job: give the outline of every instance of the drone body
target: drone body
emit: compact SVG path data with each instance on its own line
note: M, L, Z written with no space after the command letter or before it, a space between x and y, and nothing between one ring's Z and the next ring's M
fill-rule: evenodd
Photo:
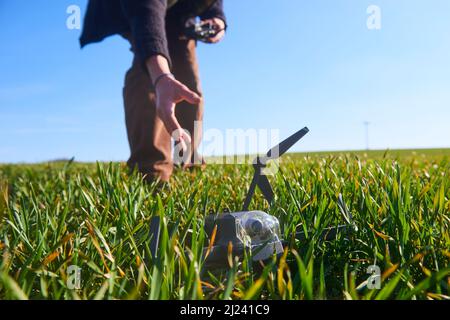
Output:
M206 258L205 265L209 267L223 267L223 262L226 261L230 250L233 256L243 256L246 250L252 257L252 261L262 261L270 259L274 254L279 255L283 252L283 246L281 238L279 222L276 218L262 211L241 211L243 212L226 213L219 215L211 215L206 218L205 223L205 231L210 239L214 238L214 246L210 248Z

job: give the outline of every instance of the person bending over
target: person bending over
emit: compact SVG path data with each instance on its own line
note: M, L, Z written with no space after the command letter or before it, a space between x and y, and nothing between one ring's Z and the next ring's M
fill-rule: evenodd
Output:
M201 125L203 118L203 105L196 51L196 39L187 35L187 26L192 26L196 19L201 21L201 25L208 25L215 31L205 42L218 43L225 35L226 21L223 9L223 0L90 0L88 6L80 39L81 48L91 43L99 42L109 36L119 34L129 41L134 55L132 66L126 74L123 92L127 133L131 154L127 163L131 170L138 169L150 181L157 179L168 181L173 171L172 146L172 136L175 140L176 150L181 150L178 163L184 167L203 164L197 151L201 138Z

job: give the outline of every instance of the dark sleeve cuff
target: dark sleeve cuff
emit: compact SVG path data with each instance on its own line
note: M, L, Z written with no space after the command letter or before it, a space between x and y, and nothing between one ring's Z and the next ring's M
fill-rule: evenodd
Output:
M207 19L218 18L222 20L227 24L226 17L224 13L223 4L223 0L217 0L210 8L201 15L200 14L200 18L203 20Z
M165 25L165 19L167 4L167 0L122 0L122 7L127 18L130 24L136 57L147 71L146 62L151 56L160 55L164 56L168 61L171 67L171 62L168 48Z
M168 61L170 67L172 66L171 62L165 30L157 35L147 32L147 28L139 26L139 22L135 22L137 23L132 24L132 38L133 36L135 54L137 58L141 63L147 71L146 65L146 61L151 57L157 55L161 55L165 57Z

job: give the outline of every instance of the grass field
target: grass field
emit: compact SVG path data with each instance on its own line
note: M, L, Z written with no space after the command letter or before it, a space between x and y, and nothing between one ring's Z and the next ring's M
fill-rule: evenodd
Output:
M450 299L450 180L450 149L440 150L413 150L378 152L291 154L283 158L279 174L270 178L277 197L271 209L258 192L252 204L252 209L263 209L279 218L285 240L290 238L296 230L309 230L307 240L293 241L281 259L268 262L262 271L256 273L248 259L230 259L222 272L212 272L202 269L203 258L201 248L210 244L202 228L202 219L210 212L233 211L241 209L253 171L249 166L228 166L210 165L204 171L176 173L170 186L158 191L152 186L143 184L137 175L129 176L123 164L54 163L31 165L0 165L0 299L361 299ZM336 241L322 242L318 236L324 228L344 222L337 203L341 194L359 229L348 236L341 235ZM159 258L153 262L149 254L149 219L156 214L164 217ZM382 273L380 290L367 288L368 267L372 265L378 265ZM81 289L70 289L73 281L70 265L81 268Z

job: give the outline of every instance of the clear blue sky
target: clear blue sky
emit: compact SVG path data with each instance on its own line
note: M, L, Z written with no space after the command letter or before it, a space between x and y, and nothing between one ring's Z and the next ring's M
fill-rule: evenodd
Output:
M365 147L363 120L370 120L370 145L372 149L401 148L450 147L450 0L320 0L310 1L288 0L225 0L229 31L223 43L214 46L200 44L198 49L206 104L205 123L206 129L260 128L281 129L281 136L285 136L308 124L311 134L294 149L299 151L361 149ZM112 37L100 44L92 45L81 51L78 45L79 30L67 30L66 25L66 8L72 4L80 5L84 13L87 0L0 0L0 36L2 40L0 66L0 162L30 162L75 156L78 161L111 160L126 160L129 153L123 117L122 90L124 75L132 60L127 43L119 37ZM380 6L382 13L382 29L378 31L366 29L367 7L372 4Z

